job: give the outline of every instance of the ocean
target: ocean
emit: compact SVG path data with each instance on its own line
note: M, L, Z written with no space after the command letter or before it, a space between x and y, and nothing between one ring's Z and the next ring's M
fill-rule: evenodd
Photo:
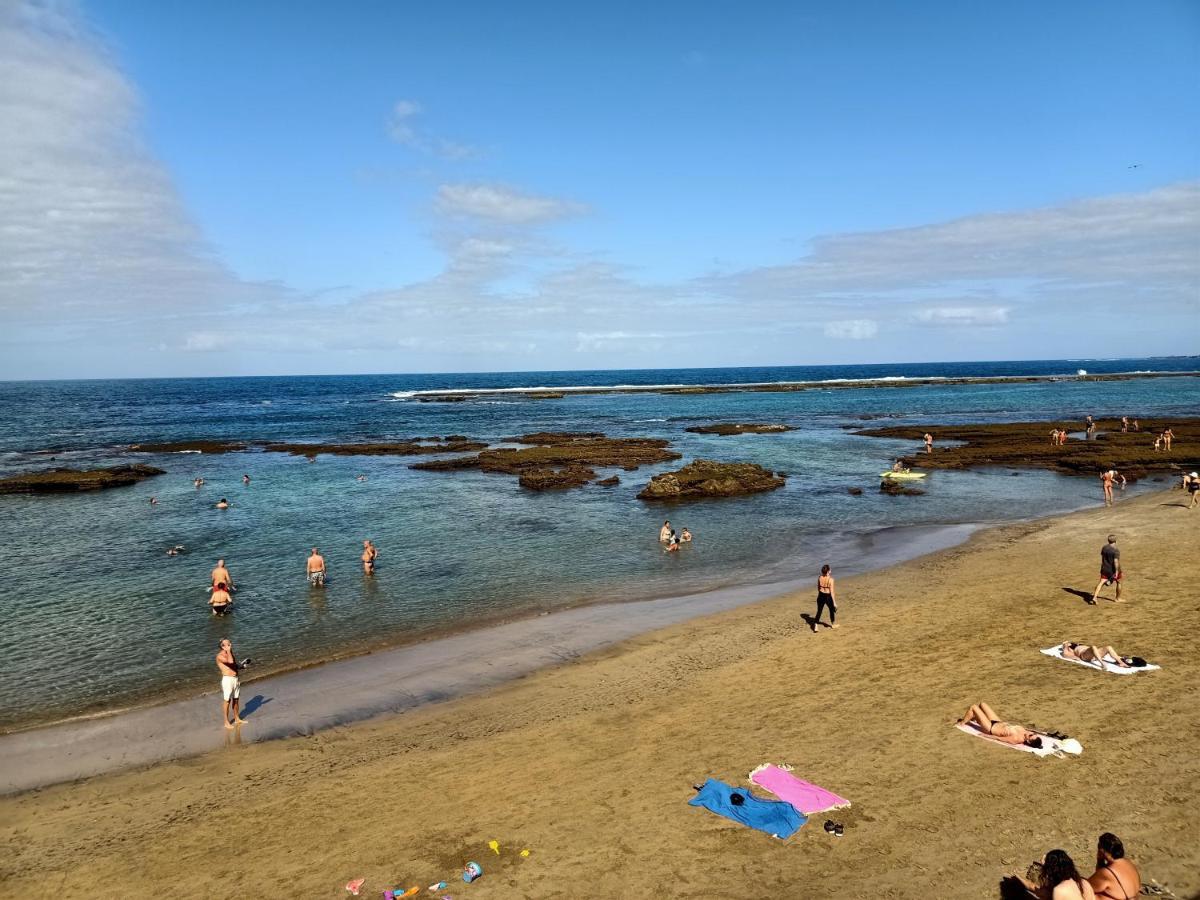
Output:
M269 672L576 604L687 595L728 586L812 580L824 561L843 572L871 566L881 534L900 545L931 527L1002 522L1067 511L1100 502L1096 483L1040 471L937 472L926 479L924 497L890 497L877 493L878 474L913 444L851 435L850 429L880 418L889 424L1041 420L1082 422L1084 416L1195 414L1200 387L1196 377L904 385L909 379L1190 371L1200 368L1195 358L759 368L0 383L0 476L40 468L146 462L169 473L128 488L65 496L0 495L0 542L8 564L0 646L0 728L9 729L211 689L216 642L225 635ZM535 494L503 474L410 471L411 457L302 457L266 452L141 454L125 449L137 442L203 439L347 442L458 434L491 442L540 429L668 438L685 459L619 474L620 485ZM789 475L785 488L768 494L666 507L635 499L649 477L695 458L754 462ZM544 401L515 396L510 389L826 381L827 385L797 392L692 394L582 393ZM235 613L218 620L207 609L208 572L223 557L238 585ZM788 433L723 437L686 433L687 426L720 421L779 422L797 427ZM697 536L686 552L666 555L657 542L657 529L667 517ZM304 578L305 557L313 545L322 549L332 575L325 589L309 589ZM420 391L491 391L454 404L418 402ZM380 547L378 573L366 578L357 560L365 537ZM839 388L839 381L873 379L871 387ZM212 507L223 496L233 505L223 512Z

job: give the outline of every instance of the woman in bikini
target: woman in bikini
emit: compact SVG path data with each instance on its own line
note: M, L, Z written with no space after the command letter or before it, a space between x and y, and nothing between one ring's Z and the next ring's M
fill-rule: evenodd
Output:
M1063 658L1098 664L1103 671L1109 665L1115 665L1120 668L1131 668L1130 664L1125 658L1118 654L1112 646L1102 648L1092 645L1087 645L1076 642L1066 641L1062 644L1061 651Z
M1096 872L1088 878L1098 900L1132 900L1138 896L1142 888L1139 871L1125 856L1125 851L1122 843L1116 835L1104 832L1098 839Z
M974 726L984 733L1006 743L1017 745L1023 745L1034 748L1042 748L1042 737L1020 726L1004 722L998 718L989 705L982 701L978 705L973 705L959 722Z
M818 580L817 612L811 627L813 632L816 632L818 625L822 624L821 617L823 610L828 607L831 628L836 628L836 615L835 580L831 573L831 566L825 563L822 567Z

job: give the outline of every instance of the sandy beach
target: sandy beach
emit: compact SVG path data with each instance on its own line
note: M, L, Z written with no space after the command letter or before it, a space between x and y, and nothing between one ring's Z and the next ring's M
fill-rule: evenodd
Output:
M1196 656L1199 512L1186 510L1181 492L1168 491L1066 516L986 530L958 547L867 575L839 579L840 629L812 634L800 616L814 610L809 590L656 630L482 693L304 737L228 747L202 755L0 799L4 896L174 897L338 897L349 878L365 877L364 897L447 879L452 897L989 897L1003 875L1060 846L1090 873L1097 833L1119 833L1143 873L1186 898L1200 893L1200 714L1191 695L1200 672ZM747 773L763 761L792 764L797 774L851 799L853 807L830 815L847 826L842 839L825 834L820 814L785 843L687 805L693 783L712 777L745 786ZM1071 734L1086 748L1079 758L1043 760L967 737L951 726L968 705L983 698L1010 720ZM1068 639L1108 644L1161 665L1163 670L1121 678L1045 657L1037 650ZM1099 549L1109 531L1119 535L1128 603L1087 606L1078 594L1095 588ZM471 858L482 862L486 876L467 886L455 874Z

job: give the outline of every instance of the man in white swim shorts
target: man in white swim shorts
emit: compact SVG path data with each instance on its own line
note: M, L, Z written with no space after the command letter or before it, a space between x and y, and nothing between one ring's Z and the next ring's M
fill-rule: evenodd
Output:
M244 724L244 720L240 717L239 710L240 689L239 668L229 639L221 639L219 652L216 656L216 662L221 675L221 682L223 701L222 721L225 729L233 729L236 724ZM232 710L233 720L228 717Z

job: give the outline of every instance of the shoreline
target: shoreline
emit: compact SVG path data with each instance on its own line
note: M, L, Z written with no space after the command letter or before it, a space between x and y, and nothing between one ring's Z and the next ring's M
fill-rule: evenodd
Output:
M297 896L333 896L349 878L366 877L368 893L446 880L473 858L487 873L467 891L474 899L617 897L865 897L995 896L1000 878L1061 846L1084 868L1102 830L1119 834L1146 883L1163 885L1181 899L1200 891L1200 763L1189 735L1200 734L1200 713L1190 696L1200 670L1194 647L1200 616L1193 597L1200 561L1193 552L1200 520L1179 492L1164 489L1117 504L989 528L950 549L838 582L839 630L813 633L800 617L815 608L808 590L689 619L463 697L302 737L239 747L233 736L220 751L0 798L0 880L15 897L84 892L96 899L158 896L167 882L176 897L273 896L282 884ZM821 829L822 813L784 842L689 806L693 784L711 777L743 786L751 769L763 762L792 764L796 774L851 800L852 806L828 815L845 824L845 838L833 839ZM1007 719L1039 730L1060 729L1082 742L1082 756L1042 760L963 735L952 724L967 706L984 699ZM1038 650L1065 639L1110 642L1163 668L1122 679L1049 658ZM1128 603L1083 604L1094 585L1097 552L1107 533L1119 534ZM219 730L218 710L208 709L208 722Z
M307 662L242 681L243 707L260 698L247 714L252 720L241 740L248 743L277 740L359 722L490 689L548 667L649 634L654 631L745 606L791 596L815 578L741 582L694 593L616 601L598 600L506 618L479 626L452 627L415 640ZM224 735L209 725L219 707L216 691L190 688L162 695L145 704L20 726L0 733L0 796L125 769L203 754L225 745ZM838 569L847 576L876 572L957 547L979 532L1021 523L993 525L969 523L885 527L851 536L858 554ZM94 742L86 755L75 748ZM284 704L258 712L281 698Z

